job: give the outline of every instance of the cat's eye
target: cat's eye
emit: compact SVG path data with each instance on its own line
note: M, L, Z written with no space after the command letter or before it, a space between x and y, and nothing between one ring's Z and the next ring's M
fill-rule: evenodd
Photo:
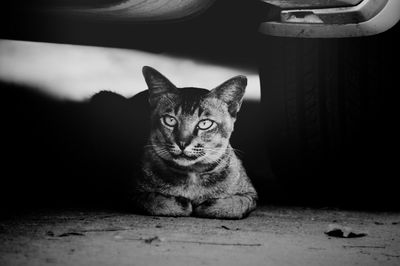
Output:
M162 117L162 120L164 124L170 127L174 127L177 123L177 121L174 117L167 115L166 115Z
M197 126L199 129L204 130L210 129L214 124L215 123L211 120L207 119L200 121Z

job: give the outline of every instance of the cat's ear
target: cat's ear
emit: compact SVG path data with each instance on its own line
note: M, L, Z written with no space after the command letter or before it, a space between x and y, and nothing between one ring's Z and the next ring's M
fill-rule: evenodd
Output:
M239 112L243 99L243 98L247 84L247 78L241 75L232 78L228 80L212 90L211 89L210 96L212 97L216 97L221 100L227 103L229 112L232 116L236 116L237 112Z
M149 102L152 106L157 103L157 102L161 96L166 95L168 94L166 93L177 93L178 89L164 76L156 70L148 66L144 66L142 70L143 74L149 90Z

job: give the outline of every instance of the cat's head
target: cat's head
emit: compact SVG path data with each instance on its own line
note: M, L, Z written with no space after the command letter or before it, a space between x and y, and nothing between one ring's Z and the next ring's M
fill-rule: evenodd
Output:
M208 164L217 162L226 151L229 144L229 139L234 128L234 123L242 102L247 80L245 76L237 76L228 80L210 91L205 89L193 88L177 88L165 77L153 68L145 66L142 71L149 89L149 102L151 109L151 119L150 148L154 149L158 156L165 160L172 161L181 166L189 166L199 163Z

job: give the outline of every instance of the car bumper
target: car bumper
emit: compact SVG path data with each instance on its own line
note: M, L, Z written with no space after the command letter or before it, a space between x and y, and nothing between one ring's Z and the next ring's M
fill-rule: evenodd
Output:
M396 0L365 0L356 5L344 7L333 7L313 9L311 8L287 9L281 9L280 16L278 21L269 21L261 23L259 27L259 32L265 34L275 36L310 38L330 38L351 37L366 36L378 34L387 30L394 26L400 20L400 1Z

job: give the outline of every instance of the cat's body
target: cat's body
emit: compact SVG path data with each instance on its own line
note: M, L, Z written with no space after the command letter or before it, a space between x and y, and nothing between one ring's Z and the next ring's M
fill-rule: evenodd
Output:
M155 70L146 66L143 71L147 83L149 87L149 100L151 108L151 127L149 139L144 151L141 175L135 179L134 194L134 203L137 208L146 213L154 215L177 216L186 216L193 215L201 217L237 219L242 218L256 208L257 194L251 183L241 162L236 155L229 142L230 136L233 131L236 115L240 108L246 84L246 77L240 76L229 80L211 91L195 88L186 88L178 89L167 79Z

